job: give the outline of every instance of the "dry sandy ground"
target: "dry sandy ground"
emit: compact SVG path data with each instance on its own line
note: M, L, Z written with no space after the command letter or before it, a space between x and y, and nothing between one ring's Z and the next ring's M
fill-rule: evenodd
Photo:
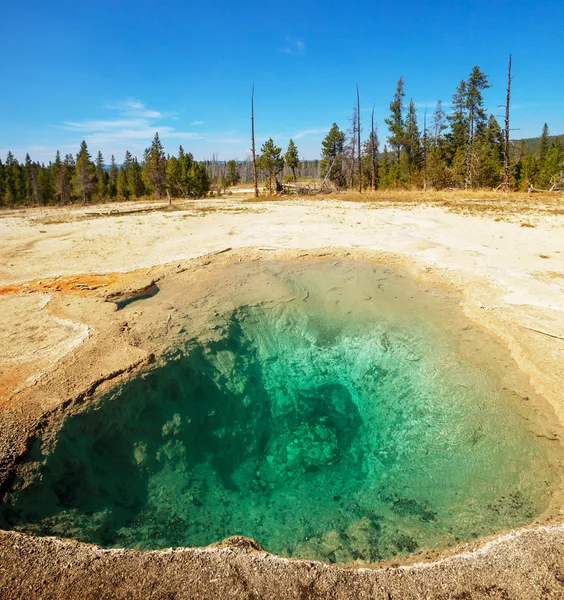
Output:
M400 261L420 278L463 291L462 306L467 315L501 338L546 404L535 407L546 415L546 436L559 445L564 415L564 215L538 213L498 220L492 216L468 216L428 206L410 207L377 204L299 200L252 203L230 200L177 203L172 211L161 205L119 204L118 211L137 211L130 214L110 214L110 207L17 210L0 215L0 479L3 490L10 482L10 474L26 449L26 438L45 425L47 416L57 414L78 398L85 399L112 380L154 360L125 334L115 315L115 306L102 300L112 294L123 296L146 287L156 278L191 267L195 274L208 263L268 255L279 257L348 253L352 258ZM200 553L140 554L97 550L84 545L56 543L13 534L0 534L0 584L10 591L5 597L92 597L381 598L412 597L503 598L564 597L564 520L558 508L543 517L555 526L507 538L462 558L450 558L433 566L380 570L345 571L321 565L311 566L307 587L295 584L307 563L279 562L265 553L233 546L223 558ZM84 581L94 581L92 566L101 555L108 570L101 588L84 588ZM242 572L238 585L232 576L221 589L211 583L221 568ZM164 560L175 573L174 586L160 589L158 574ZM74 578L61 578L62 560L74 567L72 556L78 557ZM127 582L116 573L134 569ZM15 576L14 561L22 566L21 576ZM50 584L38 585L42 571ZM143 568L154 574L141 578Z

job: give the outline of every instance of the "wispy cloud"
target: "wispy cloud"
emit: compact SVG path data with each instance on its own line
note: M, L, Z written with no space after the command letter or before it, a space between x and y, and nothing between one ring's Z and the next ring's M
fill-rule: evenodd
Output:
M324 133L328 133L328 132L330 128L319 128L317 129L310 129L301 131L297 133L292 136L293 139L298 139L313 135L316 135Z
M105 156L112 154L119 155L127 150L140 157L153 138L157 131L167 150L174 151L177 144L192 141L204 146L214 145L231 147L235 145L246 146L248 140L239 137L236 131L207 132L200 127L206 123L202 119L190 122L188 128L176 127L175 122L180 120L176 112L157 110L134 98L129 98L123 101L108 103L103 107L110 118L66 121L56 127L75 134L78 141L84 138L93 152L100 149Z
M289 37L285 37L285 45L279 51L285 54L298 55L304 54L306 47L305 43L301 40Z

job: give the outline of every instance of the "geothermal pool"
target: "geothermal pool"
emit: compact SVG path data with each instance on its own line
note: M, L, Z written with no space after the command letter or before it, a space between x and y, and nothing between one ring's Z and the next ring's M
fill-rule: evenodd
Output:
M120 384L104 396L69 413L50 434L37 439L0 510L0 526L36 534L68 537L105 546L153 549L175 546L205 546L236 534L255 538L267 551L285 556L345 563L360 561L367 563L407 555L423 548L435 550L532 522L548 505L554 473L545 446L536 434L527 408L526 383L501 345L462 315L456 295L417 283L405 272L365 262L244 263L225 268L207 283L183 288L181 281L162 284L158 295L124 306L123 313L143 307L156 312L165 297L179 309L172 320L177 334L154 368Z

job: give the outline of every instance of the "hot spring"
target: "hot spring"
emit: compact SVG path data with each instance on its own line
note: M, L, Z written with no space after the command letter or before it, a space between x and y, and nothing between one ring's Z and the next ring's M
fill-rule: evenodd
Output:
M149 331L167 342L155 366L119 384L101 397L71 410L55 428L36 439L0 509L1 527L42 535L55 535L112 547L156 549L174 546L205 546L236 534L256 539L267 551L284 556L344 563L371 563L428 549L436 550L532 522L547 508L554 476L551 461L529 413L527 384L501 345L462 315L456 294L425 286L401 271L367 262L273 262L232 264L202 283L163 282L157 295L123 306L123 315L145 310ZM164 327L152 319L165 300L175 309Z

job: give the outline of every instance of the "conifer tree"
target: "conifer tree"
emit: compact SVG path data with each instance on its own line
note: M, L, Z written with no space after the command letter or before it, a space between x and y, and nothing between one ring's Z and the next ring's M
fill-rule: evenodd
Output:
M320 166L322 176L327 178L337 186L342 187L345 183L345 178L343 172L342 165L344 149L345 133L340 130L336 123L334 123L328 134L322 142L322 148Z
M183 195L187 197L193 197L193 189L195 184L194 162L192 153L186 153L181 145L179 148L178 159L180 166L180 180L178 184Z
M390 133L388 140L389 144L395 152L398 165L399 165L404 139L405 132L404 127L404 107L403 100L405 96L403 77L400 77L397 82L395 94L389 106L390 110L390 117L385 120ZM399 178L399 169L397 175Z
M169 192L172 197L180 197L180 187L179 187L181 176L181 166L179 160L174 156L169 158L167 162L166 173L167 188Z
M258 170L266 173L269 183L269 195L272 195L272 184L273 178L284 168L284 159L281 155L281 148L275 146L271 137L262 146L261 153L256 162Z
M380 187L389 188L395 181L391 178L390 173L391 168L390 165L390 161L388 149L385 143L383 151L383 155L380 170ZM391 176L394 177L394 175Z
M5 167L1 159L0 160L0 206L3 206L6 184L6 180Z
M99 151L96 160L95 166L96 183L97 193L99 200L103 201L107 194L107 182L108 178L106 173L104 161L101 151Z
M468 120L467 151L466 156L466 167L465 190L472 186L473 176L474 144L475 137L480 134L485 126L486 120L485 111L483 108L483 102L482 91L490 87L487 77L476 65L472 70L468 79L466 90L466 105Z
M191 178L190 176L191 185L190 196L198 198L205 196L209 192L211 183L205 167L204 163L193 162L191 170Z
M122 165L124 169L126 175L128 175L133 159L132 155L131 154L128 150L126 150L123 163Z
M157 198L161 197L165 189L166 179L166 159L163 147L161 143L157 132L150 147L145 150L143 166L143 180L146 186Z
M108 182L108 195L113 201L117 196L117 190L118 168L115 159L114 155L112 155L111 158L110 168Z
M18 178L18 162L10 151L8 151L4 171L5 175L4 192L3 200L5 205L10 206L15 203L18 198L17 182Z
M564 150L561 142L559 138L555 137L547 153L542 169L542 184L545 189L549 189L552 187L555 178L560 176L564 170Z
M549 129L547 123L544 123L539 143L539 146L536 154L536 158L540 167L541 169L545 160L549 149L550 144L549 135L550 137Z
M145 193L145 189L143 180L142 175L142 169L137 159L138 158L133 158L129 169L127 177L128 181L128 188L130 196L134 199L142 197Z
M476 174L474 183L479 187L486 188L495 188L500 185L503 179L503 148L504 142L502 130L494 115L490 115L486 127L477 138L475 144L475 156Z
M32 200L34 204L39 204L40 200L40 194L38 177L37 166L32 162L29 154L26 154L25 165L25 169L27 182L26 183L26 196Z
M375 127L370 133L368 138L364 143L364 156L367 164L366 166L367 176L366 178L370 186L374 190L378 189L379 173L378 151L379 141Z
M422 154L421 137L417 123L417 119L415 106L413 100L410 100L408 112L405 121L404 144L407 166L408 171L407 176L410 183L412 183L414 175L421 169Z
M118 198L126 200L129 196L129 190L128 177L127 172L124 165L122 165L119 170L117 180L117 194Z
M72 187L71 182L72 174L68 158L68 154L65 161L61 161L59 152L57 150L56 165L56 176L55 185L56 193L59 198L59 203L64 205L70 202L72 191Z
M452 98L452 114L448 117L451 127L451 133L449 136L451 151L452 158L460 148L466 148L468 136L468 113L466 97L467 95L467 88L466 81L462 80L459 84Z
M440 145L443 136L443 132L447 129L446 120L446 116L444 111L442 107L442 100L438 99L435 110L433 114L433 118L431 128L431 132L432 144L436 146Z
M95 165L93 164L85 141L82 141L79 153L77 155L75 170L73 180L73 186L78 197L81 198L84 204L88 202L91 194L96 186L95 179Z
M40 201L44 204L49 204L54 196L54 182L52 170L52 166L51 162L47 167L43 164L36 163L39 187Z
M229 160L227 163L226 186L233 186L237 184L240 180L238 165L236 160Z
M297 147L292 139L290 139L286 153L284 157L287 166L292 172L294 183L297 183L296 171L299 167L300 162Z

